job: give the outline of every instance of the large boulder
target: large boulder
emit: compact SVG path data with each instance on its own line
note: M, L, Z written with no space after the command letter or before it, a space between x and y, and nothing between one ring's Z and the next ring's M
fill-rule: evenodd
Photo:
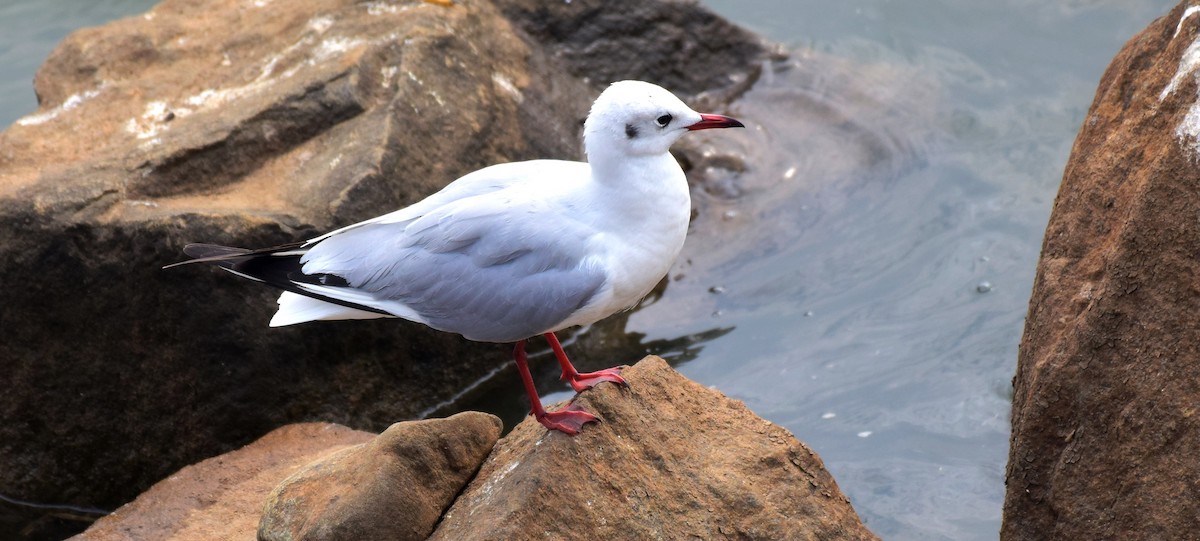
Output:
M1052 539L1193 539L1200 510L1196 480L1200 478L1200 324L1200 166L1200 107L1197 53L1200 49L1200 13L1184 2L1129 41L1106 70L1070 156L1045 236L1014 381L1011 447L1001 538L1011 540Z
M651 355L623 372L629 388L603 384L577 396L574 403L602 419L573 437L549 431L529 418L500 441L473 481L445 515L430 540L554 539L558 540L629 539L877 539L863 524L817 455L786 430L753 414L745 405L683 377L660 358Z
M255 4L191 0L163 3L145 15L74 33L52 54L36 80L42 107L0 136L0 273L10 285L0 292L1 357L6 361L0 432L0 487L24 500L116 507L175 468L241 445L288 421L323 420L377 430L447 398L505 360L508 350L393 321L351 322L267 330L276 292L198 268L161 271L189 240L262 246L292 241L410 203L463 173L490 163L541 156L577 157L579 142L570 119L584 116L590 98L587 87L544 65L545 61L486 0L446 6L420 2L366 5L346 0Z
M0 134L0 274L8 285L0 291L0 358L5 360L0 398L0 488L23 500L114 508L178 467L240 446L289 421L325 420L373 430L426 412L508 360L508 347L480 344L399 321L358 321L267 330L276 292L203 268L159 269L179 259L181 246L195 240L256 247L294 241L414 202L463 173L491 163L539 157L581 158L578 129L601 80L582 81L583 64L572 55L570 70L558 44L539 45L488 0L361 2L342 0L270 2L167 0L146 14L74 33L52 53L35 80L41 108ZM766 54L756 39L730 33L736 48L717 51L691 46L677 52L693 63L736 49L753 65ZM708 70L690 85L677 73L670 80L691 91L725 80ZM705 15L658 21L659 28L709 20ZM629 0L611 4L613 18L641 3ZM669 3L671 11L701 11L690 3ZM609 67L605 79L640 74ZM572 17L570 4L555 8L555 17ZM595 13L597 1L573 3ZM675 35L697 35L697 29L680 28Z

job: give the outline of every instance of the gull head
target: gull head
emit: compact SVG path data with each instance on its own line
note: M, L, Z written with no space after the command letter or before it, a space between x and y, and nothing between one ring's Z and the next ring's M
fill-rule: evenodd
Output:
M741 122L725 116L699 113L691 109L669 91L656 85L640 81L627 80L614 83L604 90L594 103L585 124L584 137L589 161L602 155L635 156L666 154L674 143L686 132L702 129L733 127L744 127Z

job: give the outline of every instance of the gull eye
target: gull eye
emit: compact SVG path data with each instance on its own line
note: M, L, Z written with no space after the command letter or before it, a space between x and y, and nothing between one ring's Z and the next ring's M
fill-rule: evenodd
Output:
M671 114L664 114L655 120L656 124L660 127L666 127L670 123L673 118Z

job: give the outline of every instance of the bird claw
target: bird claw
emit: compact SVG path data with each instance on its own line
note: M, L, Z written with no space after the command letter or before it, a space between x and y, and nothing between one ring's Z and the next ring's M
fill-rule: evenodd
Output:
M626 381L620 374L622 368L615 367L588 373L576 373L573 377L564 373L562 379L567 380L576 393L589 389L602 382L611 382L626 388L629 386Z
M539 423L551 430L556 430L572 436L577 434L585 424L593 422L600 422L599 418L571 402L571 404L559 411L547 412L535 416Z

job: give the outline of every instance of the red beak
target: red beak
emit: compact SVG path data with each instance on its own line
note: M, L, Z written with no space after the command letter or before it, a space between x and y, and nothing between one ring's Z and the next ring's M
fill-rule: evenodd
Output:
M715 128L746 127L741 122L735 119L721 115L713 114L701 114L701 120L693 125L687 127L688 130L699 130Z

